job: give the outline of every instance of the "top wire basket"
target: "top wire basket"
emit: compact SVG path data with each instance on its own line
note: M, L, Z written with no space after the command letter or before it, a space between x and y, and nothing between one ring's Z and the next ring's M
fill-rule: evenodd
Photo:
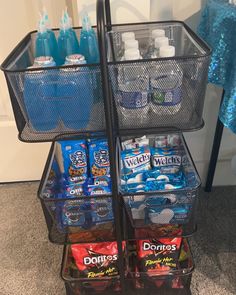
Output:
M202 115L205 94L210 53L210 48L189 29L183 22L170 22L114 25L108 33L109 27L105 27L107 38L107 56L112 103L115 113L114 120L119 132L124 133L136 131L141 133L153 131L160 128L188 131L201 128L203 124ZM43 68L31 68L34 60L35 41L37 33L32 31L16 46L0 67L5 73L20 140L28 142L55 141L71 135L101 132L106 132L104 97L101 80L101 63L96 64ZM168 58L159 58L151 55L152 37L152 30L164 30L170 45L175 47L175 56ZM124 45L122 41L122 33L132 31L139 43L140 59L124 61L123 55ZM79 39L81 29L76 28L76 33ZM57 35L58 30L54 30Z
M148 132L160 127L166 130L171 130L176 129L184 131L199 129L204 125L202 117L211 49L183 22L171 21L159 22L136 24L114 25L111 31L107 33L108 47L108 65L111 85L112 85L114 103L117 113L120 132L126 134L128 129L132 132L136 130ZM140 54L130 60L130 56L126 57L124 51L130 47L138 49ZM169 45L173 51L168 57L161 57L161 45ZM124 42L126 36L122 33L127 33L132 35L139 42ZM156 32L164 36L154 39Z

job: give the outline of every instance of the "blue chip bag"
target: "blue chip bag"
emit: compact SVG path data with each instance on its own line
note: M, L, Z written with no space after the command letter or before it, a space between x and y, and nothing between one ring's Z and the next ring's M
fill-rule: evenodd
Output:
M82 180L87 178L88 171L87 156L87 148L86 141L84 140L80 140L76 141L60 141L63 158L64 167L65 173L65 177L69 179L75 177L80 177L81 179Z
M123 162L121 174L127 174L125 175L132 174L138 172L143 172L151 169L150 161L151 155L150 149L147 145L146 147L137 148L135 149L125 150L121 152L122 164Z
M108 144L107 140L103 140L99 139L100 140L92 140L89 144L89 153L90 169L90 173L91 177L96 177L101 176L110 175L110 168L109 153Z

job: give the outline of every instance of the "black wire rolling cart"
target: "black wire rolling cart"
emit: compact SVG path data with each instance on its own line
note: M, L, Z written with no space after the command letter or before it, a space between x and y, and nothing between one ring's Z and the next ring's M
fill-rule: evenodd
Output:
M24 100L24 96L26 76L30 72L32 76L37 73L38 69L27 69L32 63L36 32L29 33L12 52L0 67L5 73L20 140L27 142L34 142L53 141L39 188L38 194L45 217L51 242L65 245L62 266L61 275L65 283L67 295L89 294L96 293L91 286L96 286L100 293L119 293L126 294L131 293L190 294L191 277L194 268L194 264L190 248L186 238L192 235L196 229L196 212L198 197L198 193L201 182L181 131L192 131L202 128L204 124L202 118L210 54L210 48L183 23L176 21L113 25L111 21L110 0L97 0L97 31L100 53L100 64L86 65L92 74L93 91L99 98L86 107L90 110L90 122L80 129L69 128L73 122L66 120L58 120L49 131L42 120L33 121L30 112L37 114L37 105L33 106L31 110L27 109ZM124 138L147 135L151 138L154 136L176 132L180 136L186 161L186 175L191 175L186 188L181 190L156 192L145 194L144 198L169 194L174 194L178 200L185 200L191 209L184 224L179 225L182 231L160 233L159 228L149 224L142 224L134 218L126 200L135 196L125 193L121 190L119 178L120 158L119 142ZM112 195L95 197L97 202L104 203L111 201L115 219L106 223L106 230L96 227L85 232L78 229L65 228L58 226L58 214L62 214L62 209L69 200L60 198L55 195L48 195L47 186L57 147L57 141L86 138L100 138L105 136L108 140L112 185ZM154 67L162 68L166 62L177 71L181 68L182 78L181 90L182 94L182 102L180 108L170 113L153 112L150 108L144 117L139 111L135 117L127 119L123 117L116 99L118 91L117 75L123 67L128 67L131 74L136 75L136 69L141 66L150 76ZM179 236L184 238L181 245L185 250L187 259L180 263L180 268L168 274L164 273L151 279L144 273L137 273L137 261L134 249L134 240L151 239L157 235L161 237L168 237ZM69 244L81 243L106 242L104 241L117 241L119 257L118 262L119 273L117 277L91 280L80 278L75 268L70 266L74 265ZM133 30L140 42L140 47L143 52L147 51L148 36L151 30L156 28L164 29L171 42L176 48L176 56L171 58L155 59L146 59L130 61L119 61L117 57L121 44L121 33ZM42 114L47 111L50 118L55 117L56 107L63 101L63 97L53 97L54 104L50 106L50 100L41 100L40 92L34 91ZM60 71L61 67L41 68L42 73L53 76L55 72ZM79 95L78 106L85 103L82 91ZM127 250L123 252L122 243L125 239L127 243ZM74 205L86 197L73 198ZM169 287L181 281L181 288L175 288ZM69 72L63 72L64 79L70 80ZM68 116L70 116L70 103L62 106L68 108ZM79 113L73 120L81 120ZM80 66L82 75L85 66ZM79 66L67 66L68 69ZM76 28L78 35L81 28ZM83 239L80 238L83 233Z

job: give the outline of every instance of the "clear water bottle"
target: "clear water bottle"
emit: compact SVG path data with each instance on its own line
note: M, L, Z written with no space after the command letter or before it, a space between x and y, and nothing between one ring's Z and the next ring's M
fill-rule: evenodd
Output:
M94 99L93 95L92 74L88 67L84 66L85 67L62 68L60 71L57 87L57 95L59 107L59 111L60 117L62 121L67 128L75 130L79 130L86 127L89 122ZM65 66L74 65L86 65L85 57L79 54L74 54L66 57Z
M151 57L154 58L156 58L160 57L160 47L167 46L169 46L169 39L166 37L157 37L155 40L154 50Z
M156 38L165 37L165 31L162 29L154 29L156 30L152 30L151 35L151 36L148 47L147 51L145 55L146 60L147 59L151 59L155 49L155 40Z
M58 71L55 69L45 71L43 70L31 71L25 72L24 93L24 100L25 106L30 124L35 130L40 132L54 130L57 126L59 121L59 117L56 100L55 101L56 93L56 85L58 77ZM57 66L52 57L43 56L35 58L34 64L31 68L52 67Z
M149 79L146 67L141 64L136 64L133 63L121 65L119 70L118 77L118 94L116 98L120 115L122 118L122 122L127 126L135 127L136 126L147 123L148 119L149 103L148 97L149 83ZM127 49L125 53L124 57L126 61L142 59L141 58L139 50L135 49Z
M150 79L151 101L151 108L153 112L159 115L172 115L176 113L180 110L182 99L182 90L183 72L181 68L175 60L164 60L158 62L155 67L150 70ZM175 47L171 46L164 46L160 47L160 51L159 53L160 57L175 57Z

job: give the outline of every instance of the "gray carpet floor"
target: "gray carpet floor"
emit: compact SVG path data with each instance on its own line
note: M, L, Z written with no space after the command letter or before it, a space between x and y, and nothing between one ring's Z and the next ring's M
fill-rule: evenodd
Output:
M65 295L64 285L60 278L60 269L63 247L51 244L48 240L46 227L40 204L36 197L38 183L26 183L22 184L0 185L0 192L1 199L0 214L0 295ZM200 203L198 213L199 220L198 231L191 240L192 250L195 260L196 268L193 277L191 290L193 295L232 295L236 293L236 187L219 187L214 189L211 194L201 193Z

